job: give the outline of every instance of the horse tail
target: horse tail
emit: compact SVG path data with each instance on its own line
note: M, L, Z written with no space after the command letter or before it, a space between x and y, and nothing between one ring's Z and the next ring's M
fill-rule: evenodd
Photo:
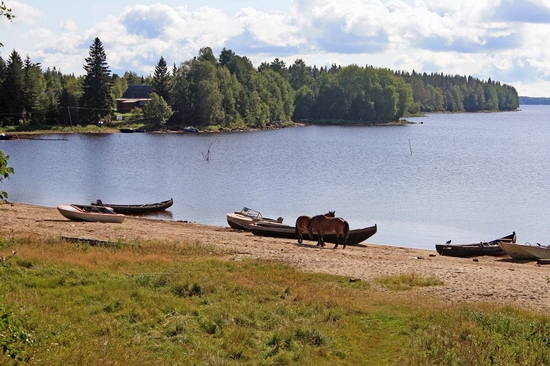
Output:
M346 244L347 238L349 231L349 224L348 222L344 220L344 229L343 246L344 250L346 248Z
M344 221L344 241L347 237L349 232L349 223L346 221Z

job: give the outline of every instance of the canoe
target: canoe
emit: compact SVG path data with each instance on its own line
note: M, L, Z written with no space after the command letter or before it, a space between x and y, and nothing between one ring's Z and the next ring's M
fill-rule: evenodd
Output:
M240 211L225 214L229 226L234 229L241 230L245 230L250 231L252 226L259 223L265 226L274 226L278 227L289 228L290 226L282 223L284 218L280 217L276 219L263 217L261 212L245 207Z
M290 239L297 239L296 234L296 228L292 226L282 227L273 226L273 225L266 226L261 224L252 225L250 229L254 235ZM354 229L349 231L346 241L346 245L356 245L366 240L372 236L377 232L377 224L373 226L367 227L360 229ZM325 234L324 238L325 242L336 243L337 239L336 234L332 233L330 234ZM307 234L304 235L304 240L308 240L317 242L318 238L317 234L313 234L313 238L309 238Z
M489 255L490 256L501 256L507 253L499 246L499 242L506 242L515 243L516 239L516 235L514 231L513 233L507 236L487 242L483 242L467 244L436 244L436 251L441 255L457 257L465 257Z
M501 242L500 245L502 248L511 258L521 260L529 260L546 259L550 259L550 250L548 246L538 245L536 246L528 244L522 244Z
M65 217L71 220L78 221L103 222L110 223L122 223L125 217L124 215L115 213L110 207L86 205L68 204L57 205L58 211Z
M165 210L173 205L173 199L171 199L164 201L156 203L138 204L132 204L128 205L122 204L104 204L101 200L97 200L95 203L91 203L92 206L105 207L110 207L115 213L124 214L142 214L162 211Z

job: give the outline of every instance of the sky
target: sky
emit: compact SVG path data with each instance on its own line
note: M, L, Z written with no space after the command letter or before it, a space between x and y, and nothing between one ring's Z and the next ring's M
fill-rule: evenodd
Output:
M514 86L521 96L550 96L550 0L243 0L161 0L155 1L133 0L30 0L26 1L4 0L15 16L14 20L0 19L0 56L6 61L13 50L46 68L55 68L65 74L83 75L85 59L95 38L99 37L107 55L107 62L112 72L122 75L127 71L150 76L162 55L170 67L192 59L204 47L210 47L217 57L224 47L250 59L255 67L278 58L290 66L299 58L311 66L350 65L371 66L409 72L442 73L446 75L470 75L483 80L489 79Z

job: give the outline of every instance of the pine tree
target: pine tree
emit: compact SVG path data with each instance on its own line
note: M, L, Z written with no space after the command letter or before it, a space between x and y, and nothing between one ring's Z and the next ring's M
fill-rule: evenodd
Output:
M108 115L112 112L113 104L113 99L111 95L111 91L112 83L104 49L100 39L96 37L89 51L89 57L85 58L86 64L84 67L86 74L83 87L83 94L81 100L81 106L83 109L81 114L85 122L90 123L96 123L101 119Z
M167 102L171 102L169 101L170 89L170 77L165 59L161 55L161 57L155 69L152 85L152 92L154 92L159 96L163 98Z
M6 73L6 77L2 84L1 94L2 106L2 112L8 116L9 122L11 124L18 124L19 120L23 118L25 109L24 88L25 84L24 83L23 62L19 54L14 49L7 62Z

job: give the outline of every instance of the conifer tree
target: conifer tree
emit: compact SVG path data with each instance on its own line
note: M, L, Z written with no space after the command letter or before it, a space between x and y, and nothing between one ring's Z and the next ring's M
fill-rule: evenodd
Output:
M162 98L167 102L169 102L170 88L170 77L165 59L161 55L161 57L157 65L156 64L152 85L152 91Z
M111 95L111 89L112 83L104 49L100 39L96 37L93 43L90 47L89 56L85 59L86 63L84 66L86 73L83 86L83 93L81 99L81 103L82 111L81 115L86 123L96 123L101 119L108 115L112 112L113 104L113 99Z
M2 106L2 112L8 116L9 122L7 123L15 125L18 124L19 120L23 118L25 108L24 89L24 81L23 62L19 54L14 50L13 50L7 62L6 72L6 76L2 84L1 94Z

